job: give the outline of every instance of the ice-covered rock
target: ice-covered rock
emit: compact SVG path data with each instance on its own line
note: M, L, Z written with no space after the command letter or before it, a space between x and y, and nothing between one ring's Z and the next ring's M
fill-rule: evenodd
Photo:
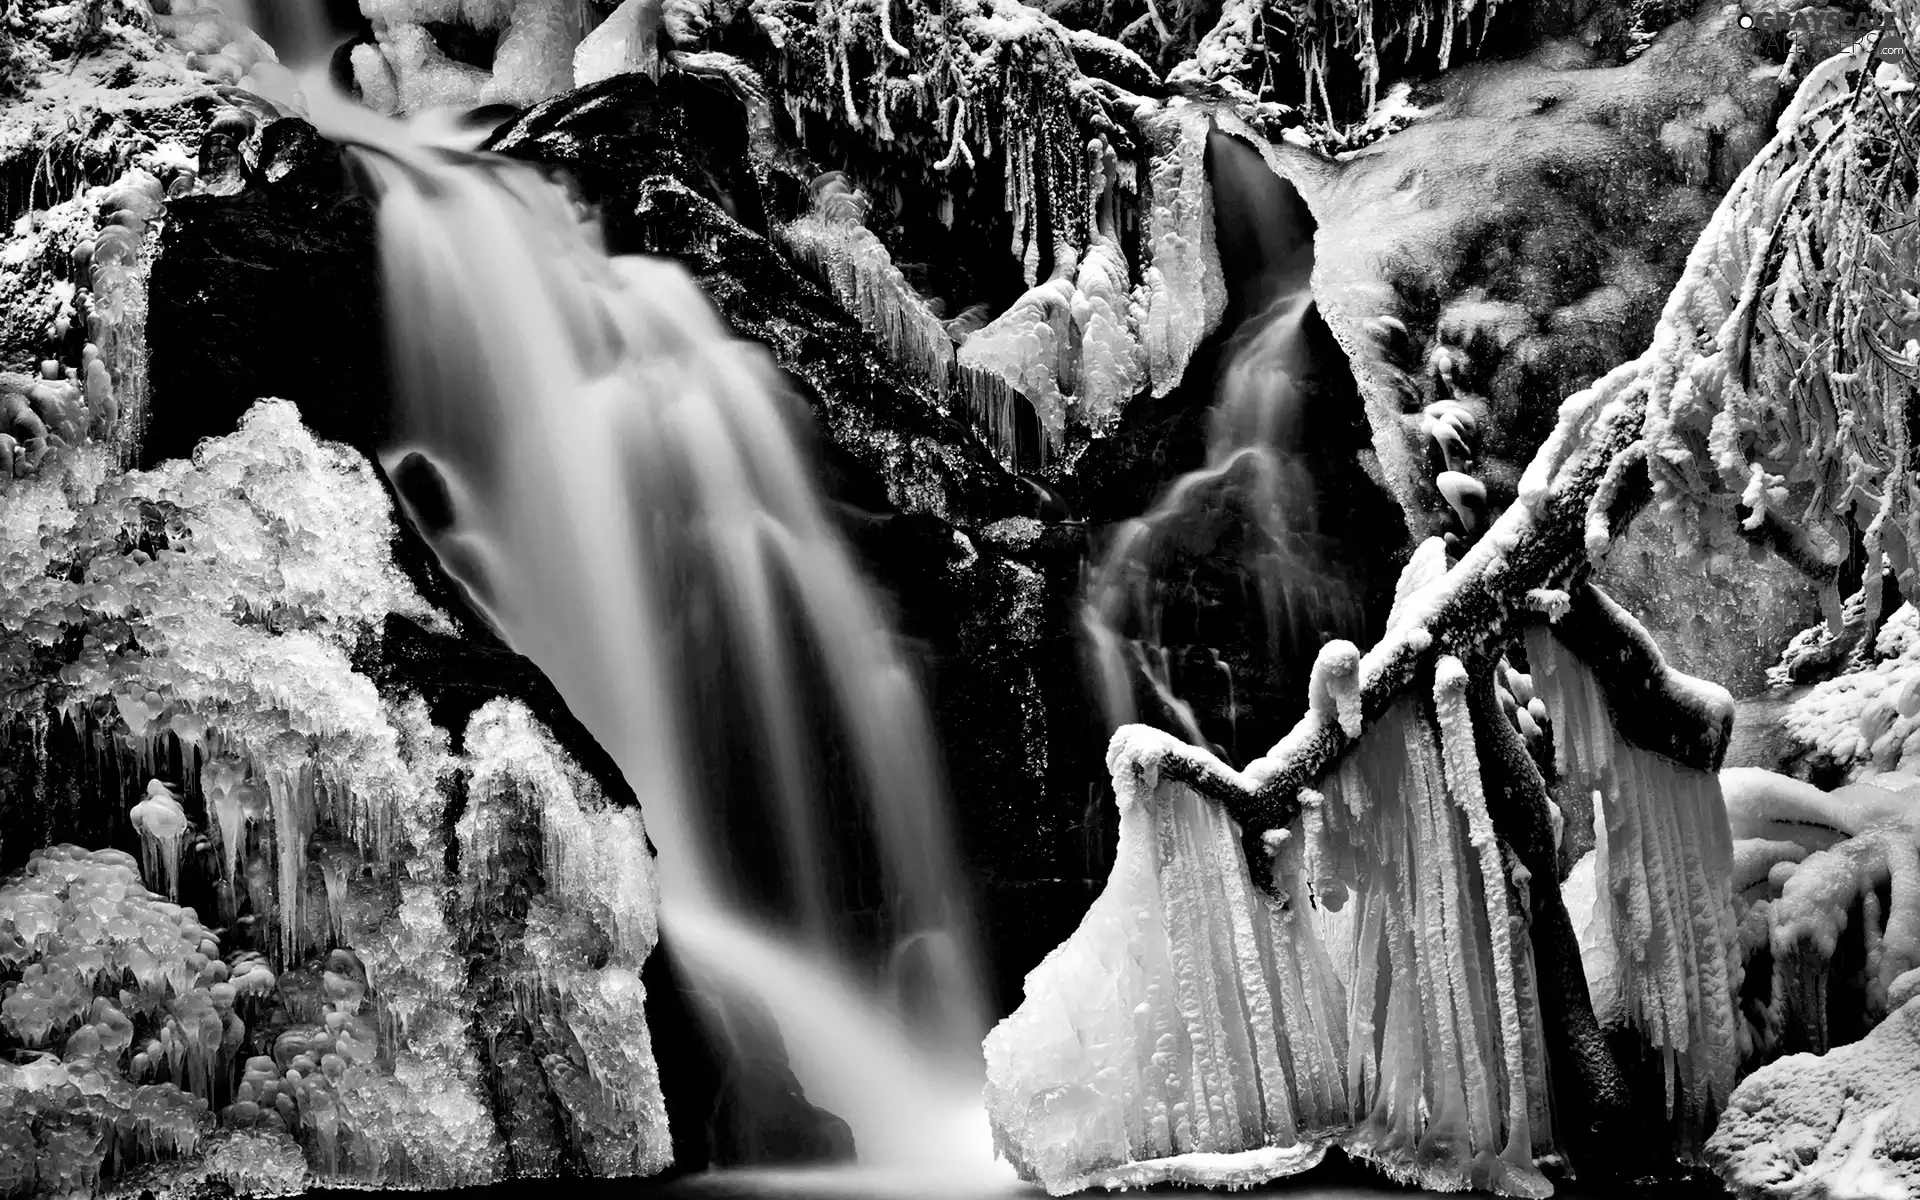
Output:
M1907 1002L1862 1040L1822 1055L1794 1054L1761 1068L1736 1088L1706 1151L1724 1180L1742 1200L1810 1200L1817 1197L1855 1197L1861 1200L1900 1200L1920 1193L1920 1003Z
M362 0L361 10L373 25L374 42L356 46L350 55L354 79L364 98L376 108L395 113L488 103L530 105L574 86L575 53L588 31L589 7L574 0L420 0ZM491 67L481 68L450 58L441 50L428 26L434 23L452 23L497 37Z
M1871 663L1817 684L1793 701L1783 716L1785 731L1817 765L1833 765L1855 779L1900 770L1911 760L1912 767L1920 767L1920 615L1911 604L1903 604L1880 626Z
M645 1011L640 972L658 937L658 890L651 853L638 809L613 807L522 704L496 699L473 713L464 736L468 805L456 826L466 907L478 913L491 893L528 884L525 864L514 855L525 843L538 842L544 888L527 906L522 946L506 958L511 987L524 1010L563 1029L570 1054L547 1053L542 1063L549 1085L566 1112L585 1163L596 1176L654 1175L672 1161L672 1145Z
M581 86L627 72L646 72L657 75L661 69L664 49L660 42L662 0L623 0L605 20L580 41L572 61L572 86Z
M11 751L29 770L19 801L30 803L52 724L63 722L116 768L97 779L152 778L144 795L116 802L145 847L146 871L120 851L45 850L0 896L0 970L8 974L0 1023L9 1042L57 1054L58 1079L34 1067L0 1082L0 1141L15 1133L9 1114L64 1111L68 1075L134 1100L120 1127L141 1149L41 1154L40 1190L90 1192L116 1172L165 1158L169 1179L223 1181L257 1194L297 1190L305 1181L445 1189L494 1181L507 1166L475 1034L468 968L450 924L449 803L464 778L485 798L501 770L493 729L511 727L520 758L564 785L545 826L548 920L529 941L528 967L570 1029L542 1083L572 1113L579 1168L598 1174L653 1173L669 1159L665 1117L646 1032L639 969L655 937L651 861L637 812L613 809L525 713L490 714L467 732L473 759L457 758L417 697L383 695L359 669L392 612L444 628L394 566L389 501L364 459L311 437L288 404L263 402L231 434L149 472L113 473L105 446L81 444L40 477L18 483L0 510L0 709L38 734ZM192 885L212 891L232 952L193 915L147 892Z

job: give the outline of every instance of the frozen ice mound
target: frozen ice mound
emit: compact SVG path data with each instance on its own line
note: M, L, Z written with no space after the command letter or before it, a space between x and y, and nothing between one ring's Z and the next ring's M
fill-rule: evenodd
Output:
M44 772L49 727L63 721L133 794L88 798L120 809L144 853L52 847L0 891L0 1040L46 1057L15 1057L0 1082L4 1191L94 1193L141 1169L141 1181L223 1182L249 1194L283 1194L314 1184L449 1188L497 1181L508 1167L479 1056L467 957L455 934L460 878L449 874L454 798L467 789L481 814L501 795L524 797L542 822L541 911L519 952L529 1011L567 1031L543 1078L568 1115L579 1169L598 1174L655 1173L671 1155L638 974L657 936L652 861L637 811L614 808L523 708L489 708L475 718L460 756L417 696L384 696L353 663L372 651L389 612L444 626L393 565L389 501L369 465L352 451L313 440L289 404L269 400L249 411L237 433L203 443L193 459L118 475L104 445L79 446L38 478L18 481L0 511L0 714L29 728ZM497 889L527 882L474 846L458 860ZM155 892L212 894L221 934Z
M1843 769L1850 778L1920 768L1920 615L1911 604L1903 604L1888 617L1878 632L1872 664L1821 682L1793 701L1783 719L1788 734L1817 758Z
M574 86L575 53L588 31L588 6L578 0L361 0L361 11L373 24L374 42L354 47L350 60L355 80L368 104L392 114L493 103L529 106ZM497 36L491 68L480 68L451 58L442 52L427 26L432 23L451 23Z
M61 845L35 851L23 871L0 886L0 971L15 976L0 1003L0 1031L28 1052L0 1062L0 1191L7 1195L93 1193L107 1172L193 1155L213 1126L208 1107L222 1054L231 1045L238 1021L229 994L218 991L227 975L217 939L190 910L171 903L142 887L136 862L122 852ZM136 1024L150 1035L134 1048Z
M661 0L623 0L606 19L579 42L572 59L572 86L583 86L624 73L643 71L657 75L661 67L663 48L659 41Z
M516 854L537 843L545 889L528 904L522 945L506 964L518 1005L529 1016L552 1027L568 1051L545 1055L542 1066L592 1173L602 1176L651 1175L672 1162L671 1140L648 1025L640 973L658 938L658 885L640 812L609 805L594 782L566 756L547 730L520 703L494 699L473 714L465 733L468 806L456 825L462 864L461 886L469 908L478 910L486 894L530 882Z
M1545 1196L1552 1190L1532 1162L1548 1149L1547 1091L1530 953L1516 926L1476 778L1449 786L1442 750L1420 724L1396 709L1369 736L1372 753L1351 756L1313 807L1271 841L1274 895L1255 885L1244 866L1239 827L1212 802L1157 772L1163 756L1196 753L1163 734L1130 726L1117 733L1108 755L1121 810L1120 851L1106 890L1073 936L1027 978L1025 1003L987 1038L988 1105L1000 1153L1052 1193L1173 1181L1242 1187L1311 1167L1336 1142L1396 1178L1450 1191L1470 1186L1512 1195Z
M1310 921L1292 906L1274 904L1239 867L1239 832L1230 818L1184 785L1156 778L1162 739L1132 727L1117 735L1108 754L1120 805L1120 849L1107 887L1074 935L1027 977L1025 1003L987 1038L988 1105L998 1147L1020 1172L1057 1195L1095 1185L1134 1186L1173 1180L1252 1183L1312 1167L1349 1114L1344 1065L1347 1034L1341 985Z
M1735 844L1735 881L1742 954L1771 968L1766 1005L1749 1009L1757 1055L1764 1059L1787 1049L1825 1050L1836 1038L1843 1041L1878 1023L1907 1001L1920 981L1920 779L1899 773L1879 773L1829 792L1789 777L1752 769L1722 772Z
M1719 1174L1742 1200L1851 1196L1869 1200L1902 1200L1920 1193L1920 1003L1908 1002L1861 1040L1823 1055L1794 1054L1759 1069L1736 1088L1706 1149Z

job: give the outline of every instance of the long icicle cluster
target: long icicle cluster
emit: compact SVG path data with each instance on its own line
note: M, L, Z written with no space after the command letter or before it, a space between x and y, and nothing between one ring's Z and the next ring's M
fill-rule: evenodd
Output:
M1230 819L1190 788L1163 777L1154 764L1173 749L1165 735L1136 728L1109 748L1109 762L1120 804L1120 847L1108 886L1075 935L1028 977L1028 1001L986 1039L989 1108L998 1148L1023 1174L1057 1195L1091 1186L1128 1187L1164 1182L1243 1187L1310 1168L1349 1120L1347 1016L1343 988L1307 906L1308 884L1299 843L1282 844L1272 863L1279 899L1257 888L1238 858L1238 833Z
M1646 352L1562 403L1558 423L1524 473L1517 500L1450 570L1409 596L1386 636L1362 656L1355 683L1368 722L1386 712L1438 649L1467 656L1504 632L1509 622L1584 575L1648 498L1646 482L1676 442L1670 415L1705 383L1718 386L1725 349L1737 335L1741 284L1756 267L1754 228L1764 228L1795 200L1788 176L1809 152L1802 128L1843 110L1832 105L1836 84L1862 56L1841 55L1815 69L1780 116L1776 135L1735 181L1693 250ZM1301 791L1334 766L1359 736L1311 711L1269 754L1234 776L1185 760L1168 765L1222 804L1247 828L1250 841L1293 820ZM1762 526L1754 535L1797 562L1817 564L1819 555L1800 541ZM1685 493L1662 489L1662 503L1678 505Z
M1599 960L1613 967L1612 978L1597 978L1589 969L1589 985L1616 996L1621 1015L1659 1052L1664 1066L1667 1110L1680 1120L1683 1144L1696 1151L1731 1090L1741 1049L1734 998L1739 986L1731 890L1733 848L1716 773L1636 745L1623 738L1614 710L1594 673L1543 625L1528 629L1527 648L1532 680L1551 717L1559 776L1597 798L1596 921L1611 947ZM1731 703L1722 693L1709 702Z

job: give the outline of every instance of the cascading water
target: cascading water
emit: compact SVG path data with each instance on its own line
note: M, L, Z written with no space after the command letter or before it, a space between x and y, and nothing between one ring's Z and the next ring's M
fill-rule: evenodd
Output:
M509 643L540 666L632 784L657 847L664 931L697 987L750 998L774 1016L808 1098L849 1122L862 1163L922 1163L941 1155L991 1162L978 1100L979 1042L986 1028L968 917L923 703L875 602L826 517L795 435L804 416L780 386L765 352L733 340L690 278L672 263L605 254L597 231L560 187L519 163L421 148L364 115L315 112L333 135L351 144L379 191L378 231L400 405L397 437L382 460L439 560Z
M1335 539L1322 532L1312 454L1323 447L1311 411L1314 361L1308 326L1311 315L1311 221L1267 167L1244 144L1216 132L1208 150L1223 260L1235 264L1240 325L1226 347L1217 400L1209 417L1204 464L1175 481L1147 514L1121 527L1090 579L1084 618L1093 668L1109 729L1142 719L1157 720L1189 740L1234 761L1238 747L1220 746L1189 703L1189 688L1199 670L1223 675L1232 738L1233 664L1221 655L1253 634L1264 646L1240 647L1262 666L1310 662L1323 639L1357 635L1362 619L1362 597L1342 570ZM1211 610L1221 607L1207 592L1220 588L1243 590L1256 630L1227 629ZM1142 686L1158 711L1141 712ZM1203 661L1194 662L1194 646L1211 647Z

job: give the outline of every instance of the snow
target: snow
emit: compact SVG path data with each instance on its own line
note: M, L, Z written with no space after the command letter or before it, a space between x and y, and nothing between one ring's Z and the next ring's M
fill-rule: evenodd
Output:
M1862 906L1866 947L1864 1010L1870 1023L1886 1013L1891 986L1898 977L1920 965L1920 848L1916 847L1916 825L1883 825L1809 855L1794 868L1770 907L1771 943L1777 961L1809 954L1823 967L1832 961L1855 905ZM1823 996L1828 986L1823 970L1815 986ZM1811 1006L1814 1012L1824 1011L1825 998Z
M1767 1065L1748 1077L1736 1090L1706 1150L1722 1177L1742 1200L1827 1196L1877 1200L1903 1200L1920 1192L1920 1041L1920 1004L1909 1002L1859 1041L1822 1055L1794 1054Z
M1782 718L1785 730L1798 744L1857 779L1870 779L1876 774L1900 771L1911 755L1913 767L1920 768L1920 636L1920 616L1911 604L1903 604L1881 625L1872 665L1820 682L1792 702Z
M1647 392L1645 439L1656 502L1676 520L1677 548L1696 560L1741 549L1744 537L1763 533L1810 561L1843 554L1857 512L1865 549L1869 625L1877 608L1882 556L1904 556L1907 545L1920 543L1920 515L1912 508L1904 465L1905 419L1880 398L1899 394L1907 371L1879 343L1900 337L1833 282L1869 274L1910 277L1880 242L1882 202L1904 210L1905 198L1885 194L1876 166L1882 126L1911 122L1912 94L1889 93L1868 74L1858 80L1873 101L1863 104L1848 73L1864 61L1865 44L1815 65L1779 120L1775 137L1741 174L1700 239L1661 326L1685 322L1697 335L1667 342L1654 365L1659 385Z
M1898 774L1879 775L1827 792L1803 781L1758 768L1728 768L1719 773L1732 834L1737 838L1779 837L1787 840L1856 835L1875 825L1891 821L1912 822L1920 819L1920 778Z

